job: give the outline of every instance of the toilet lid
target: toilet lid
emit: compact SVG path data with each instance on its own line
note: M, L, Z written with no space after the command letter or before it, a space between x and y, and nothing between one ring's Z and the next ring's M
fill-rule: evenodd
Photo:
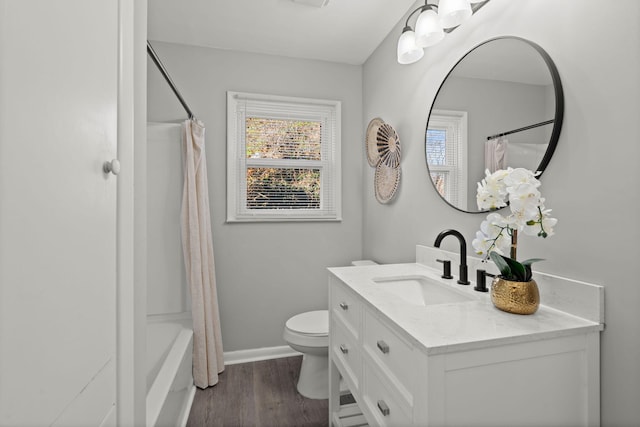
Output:
M324 336L328 335L328 310L319 310L299 314L290 318L286 323L286 327L290 330L297 333L314 336Z

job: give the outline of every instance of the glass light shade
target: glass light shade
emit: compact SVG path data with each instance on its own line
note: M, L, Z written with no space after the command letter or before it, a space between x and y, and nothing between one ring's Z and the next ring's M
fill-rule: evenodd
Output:
M424 54L423 49L417 46L414 32L410 30L407 30L403 32L398 41L397 54L397 59L400 64L411 64L421 59Z
M416 23L415 38L417 46L422 48L434 45L444 38L444 33L440 19L434 10L424 10L419 16Z
M443 28L452 28L461 24L470 18L472 14L472 10L470 5L469 0L441 0L438 6L438 12Z
M468 1L472 4L480 3L486 0L470 0Z

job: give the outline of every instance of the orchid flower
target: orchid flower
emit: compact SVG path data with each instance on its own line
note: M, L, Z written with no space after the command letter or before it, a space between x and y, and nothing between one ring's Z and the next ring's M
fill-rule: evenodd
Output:
M484 179L478 183L477 194L477 203L480 210L494 210L508 206L511 213L505 217L492 211L481 224L472 245L477 255L483 255L485 261L491 257L501 270L502 275L509 279L523 281L529 280L531 272L530 265L538 259L520 262L516 261L517 236L520 231L526 235L546 238L553 235L557 219L550 217L551 210L544 207L545 200L538 189L541 185L540 181L536 178L539 174L523 168L510 168L492 173L486 169ZM519 271L525 271L525 275L516 274ZM513 270L509 267L517 266Z

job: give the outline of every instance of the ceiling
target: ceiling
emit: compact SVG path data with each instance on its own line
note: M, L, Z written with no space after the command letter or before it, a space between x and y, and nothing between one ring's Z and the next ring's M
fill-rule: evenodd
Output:
M327 6L320 8L284 0L148 0L148 40L161 41L232 50L329 61L359 65L365 61L395 26L409 11L416 0L330 0Z

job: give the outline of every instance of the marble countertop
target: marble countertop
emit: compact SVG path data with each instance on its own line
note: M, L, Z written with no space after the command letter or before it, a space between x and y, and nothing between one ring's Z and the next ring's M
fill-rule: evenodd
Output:
M455 279L445 281L444 286L449 286L472 297L470 301L422 306L411 304L374 283L373 279L388 277L424 276L441 281L440 271L422 264L414 263L379 265L340 267L329 268L330 272L363 298L371 309L390 320L397 327L406 332L416 345L429 354L436 354L482 348L493 346L547 339L602 330L604 325L596 321L590 320L541 304L537 312L532 315L519 315L503 312L494 307L488 293L474 291L474 282L470 285L458 285Z

